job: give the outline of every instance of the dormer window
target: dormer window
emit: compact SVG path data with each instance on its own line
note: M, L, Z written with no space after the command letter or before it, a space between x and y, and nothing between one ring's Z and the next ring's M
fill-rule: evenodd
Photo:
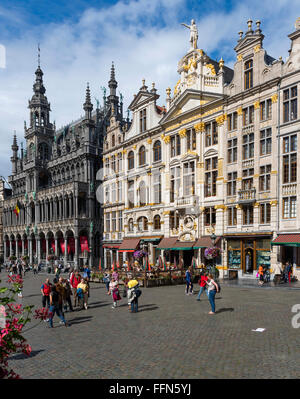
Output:
M140 133L145 132L147 128L146 121L146 108L140 111Z
M245 90L249 89L253 87L253 60L248 60L250 61L245 62L244 67L244 86Z

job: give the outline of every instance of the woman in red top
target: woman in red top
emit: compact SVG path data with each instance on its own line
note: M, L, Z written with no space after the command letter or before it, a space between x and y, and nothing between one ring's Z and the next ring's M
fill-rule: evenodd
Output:
M207 275L206 273L202 273L200 277L199 283L200 287L200 290L197 297L197 301L200 301L200 297L203 291L205 291L208 297L208 291L206 287Z

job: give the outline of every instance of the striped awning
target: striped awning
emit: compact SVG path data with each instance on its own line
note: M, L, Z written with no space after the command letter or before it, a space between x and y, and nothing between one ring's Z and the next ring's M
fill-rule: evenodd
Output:
M276 245L289 246L300 247L300 234L282 234L277 236L277 238L271 242L271 245Z
M103 248L112 249L118 249L120 246L120 244L116 245L118 244L115 245L111 244L103 244Z
M212 241L210 236L201 236L196 242L193 248L196 249L211 247L212 247ZM222 237L218 236L215 241L215 246L219 246L218 244L221 238Z
M137 248L138 245L140 241L140 238L133 238L131 239L124 239L119 248L119 252L134 252Z

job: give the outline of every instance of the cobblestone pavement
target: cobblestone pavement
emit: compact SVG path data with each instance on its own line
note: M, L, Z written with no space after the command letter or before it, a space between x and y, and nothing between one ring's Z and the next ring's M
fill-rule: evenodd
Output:
M196 295L186 297L183 285L160 287L144 289L140 300L140 312L136 314L129 313L126 300L122 298L117 309L111 309L112 303L102 284L91 283L90 309L66 314L66 319L72 324L68 329L59 324L59 319L55 316L53 329L47 328L47 323L34 320L27 326L25 335L32 347L33 352L29 358L24 355L15 355L9 364L25 379L36 378L44 379L51 378L192 378L255 378L259 379L280 378L300 378L300 329L292 329L291 320L294 315L291 311L292 306L300 302L299 290L259 289L239 287L222 286L222 292L216 296L217 315L207 315L210 309L208 300L204 292L200 302L196 302ZM36 276L25 276L23 303L41 306L40 284L48 275L42 274ZM260 327L267 329L262 333L250 331ZM5 277L2 271L0 278Z

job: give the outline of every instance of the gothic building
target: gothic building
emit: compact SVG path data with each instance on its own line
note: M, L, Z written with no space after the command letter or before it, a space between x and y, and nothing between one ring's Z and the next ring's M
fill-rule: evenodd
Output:
M117 83L115 77L114 65L112 64L108 98L104 94L104 105L93 111L89 85L86 90L85 101L83 105L84 116L58 130L50 119L50 104L45 94L46 90L43 81L43 73L39 65L35 73L36 77L33 87L34 94L29 102L29 126L24 126L26 148L21 143L20 154L16 134L13 140L11 161L12 165L12 173L8 180L12 189L11 195L4 200L3 215L4 257L28 255L31 262L45 262L50 255L55 255L63 261L78 266L88 262L91 267L99 264L102 233L101 205L96 201L96 174L102 163L102 152L103 140L109 117L114 116L123 126L122 105L116 93ZM14 212L17 204L20 213Z

